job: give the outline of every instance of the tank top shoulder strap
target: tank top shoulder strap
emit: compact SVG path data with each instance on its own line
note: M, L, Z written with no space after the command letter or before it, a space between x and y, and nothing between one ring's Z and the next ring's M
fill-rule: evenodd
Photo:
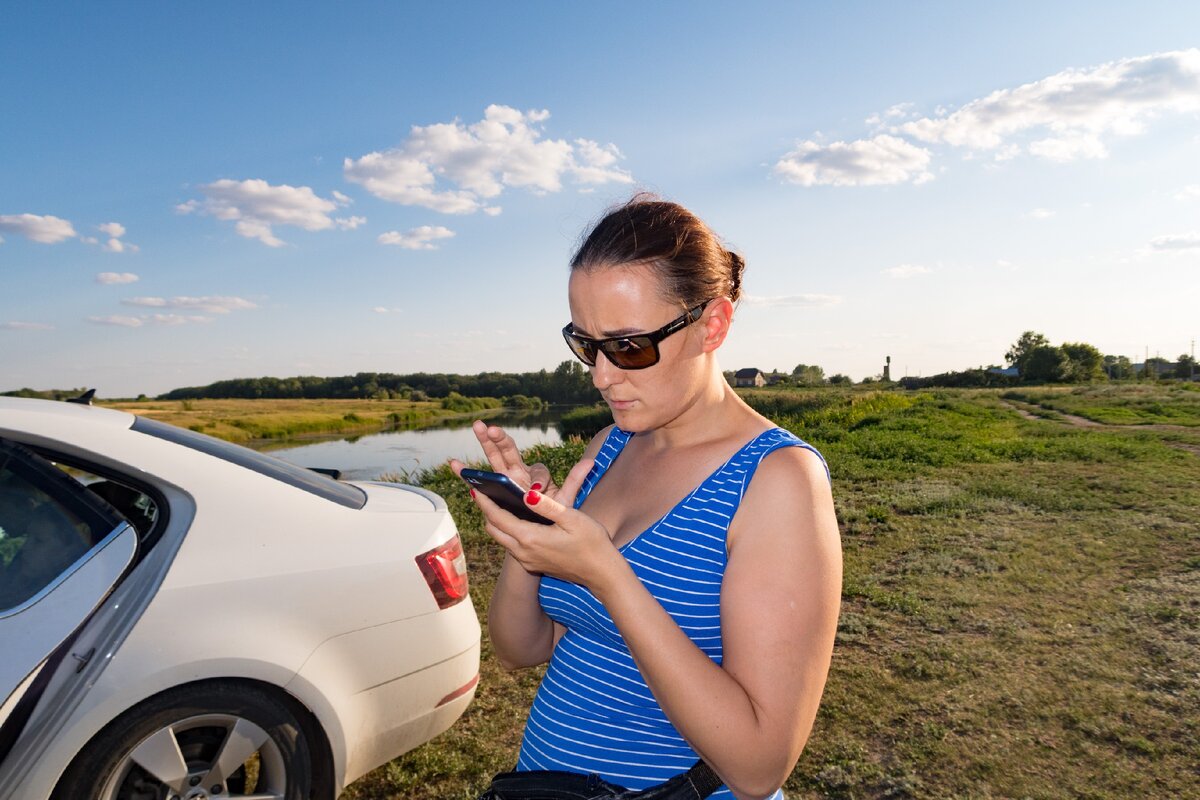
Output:
M727 482L731 479L739 485L737 492L739 501L744 494L760 463L765 456L783 447L796 446L809 450L819 458L825 469L827 479L830 479L829 467L821 453L812 446L784 428L776 427L763 432L745 446L727 462L723 468L708 479Z
M625 431L614 425L605 439L600 449L595 456L594 464L584 481L577 495L574 505L576 509L584 502L597 482L603 475L631 438L633 434Z

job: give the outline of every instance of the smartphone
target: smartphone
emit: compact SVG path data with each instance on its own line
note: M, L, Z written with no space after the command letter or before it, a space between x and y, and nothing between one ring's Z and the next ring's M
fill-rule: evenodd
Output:
M523 520L543 524L554 524L550 521L528 508L524 502L525 491L509 478L503 474L487 471L463 468L460 475L470 486L486 495L501 507Z

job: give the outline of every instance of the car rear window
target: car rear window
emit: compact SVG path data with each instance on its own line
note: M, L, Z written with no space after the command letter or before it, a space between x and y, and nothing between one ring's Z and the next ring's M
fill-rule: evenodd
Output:
M366 502L366 493L354 486L337 481L329 477L238 445L141 416L137 416L132 426L133 430L178 444L213 456L344 506L357 509L362 508Z

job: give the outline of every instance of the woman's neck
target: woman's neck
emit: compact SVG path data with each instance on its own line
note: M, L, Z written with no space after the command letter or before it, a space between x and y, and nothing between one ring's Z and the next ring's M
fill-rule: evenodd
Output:
M727 437L746 425L749 419L758 415L737 395L714 363L710 376L696 392L692 393L690 401L676 417L659 427L640 435L645 436L647 446L654 450L679 449Z

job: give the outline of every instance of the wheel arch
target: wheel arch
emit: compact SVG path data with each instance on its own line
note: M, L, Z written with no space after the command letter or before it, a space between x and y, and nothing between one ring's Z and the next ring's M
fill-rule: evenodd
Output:
M140 698L96 730L76 751L56 780L50 799L57 800L60 796L60 785L75 763L91 743L103 735L127 713L166 694L187 688L201 689L207 687L236 685L255 689L269 695L289 708L303 727L310 744L313 760L312 768L313 782L311 800L335 800L340 783L331 739L317 714L303 701L285 688L271 682L242 676L209 677L170 686Z

